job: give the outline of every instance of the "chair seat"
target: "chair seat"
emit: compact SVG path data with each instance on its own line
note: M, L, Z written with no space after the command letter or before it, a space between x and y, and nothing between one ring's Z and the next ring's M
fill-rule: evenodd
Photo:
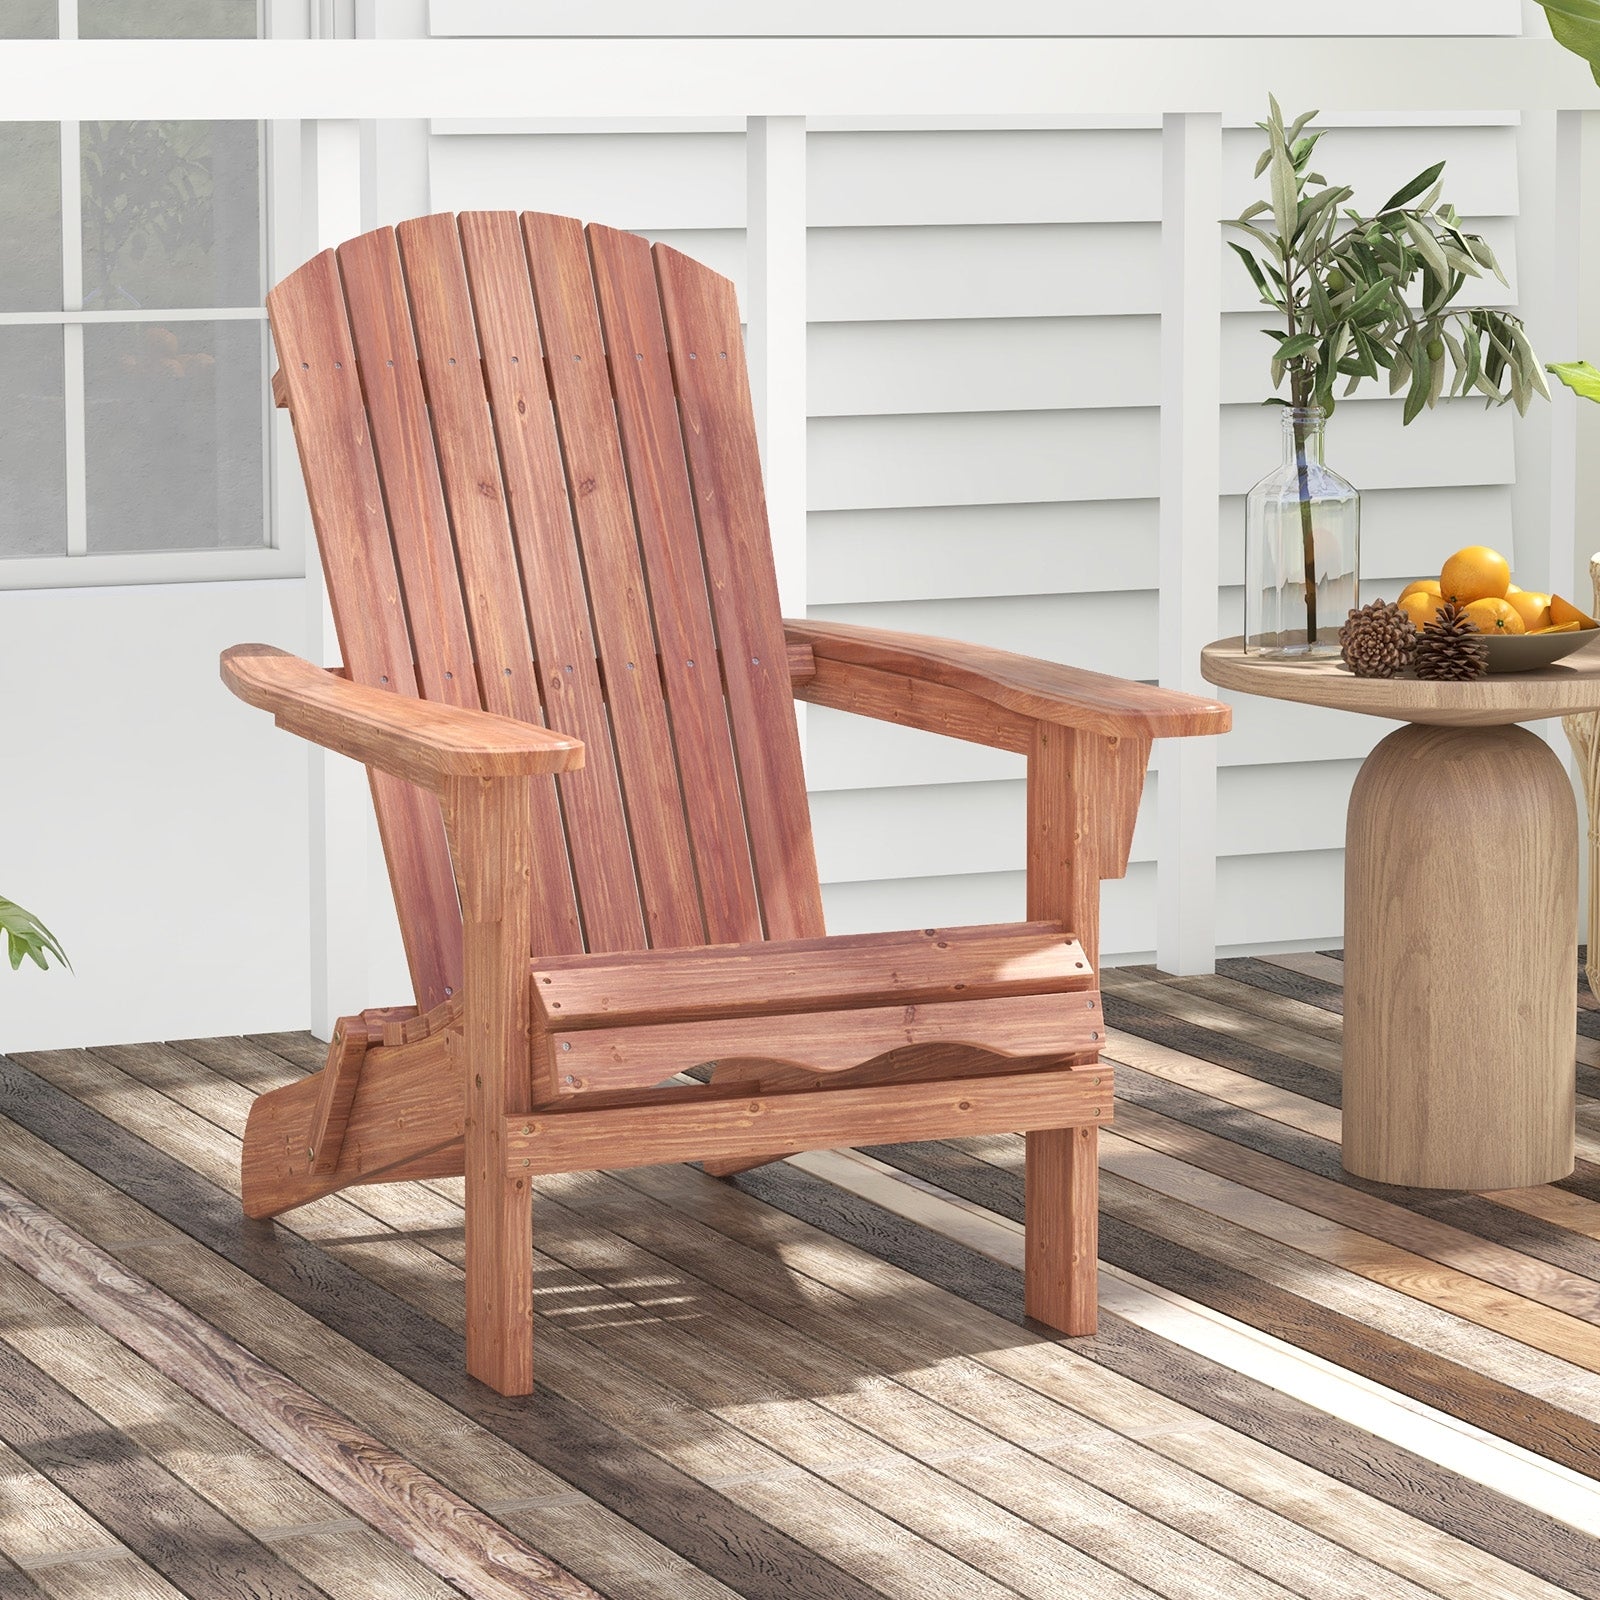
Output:
M1060 923L1037 922L537 960L534 966L535 1030L564 1092L641 1088L709 1060L758 1059L786 1063L814 1073L836 1073L905 1046L960 1044L1007 1056L1062 1056L1096 1050L1102 1030L1093 970L1081 945Z

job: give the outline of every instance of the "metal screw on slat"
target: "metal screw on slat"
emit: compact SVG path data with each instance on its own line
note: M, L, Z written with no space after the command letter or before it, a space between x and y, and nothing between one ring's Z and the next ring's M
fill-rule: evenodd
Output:
M1086 1008L1091 1010L1095 1008L1095 1002L1092 998L1091 999L1086 1000Z
M568 1051L571 1049L571 1045L569 1041L562 1041L560 1045L561 1050Z

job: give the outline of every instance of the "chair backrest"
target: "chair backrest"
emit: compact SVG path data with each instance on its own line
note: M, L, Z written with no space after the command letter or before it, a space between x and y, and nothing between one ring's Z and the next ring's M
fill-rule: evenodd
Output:
M822 932L820 900L736 300L731 282L678 252L627 233L548 214L496 212L432 215L365 234L310 261L274 288L267 303L281 365L278 398L290 408L344 663L353 679L395 692L546 724L585 740L584 769L540 784L540 908L529 951L550 954L814 936ZM373 773L375 802L419 1004L435 1005L460 982L460 917L439 806L428 794Z

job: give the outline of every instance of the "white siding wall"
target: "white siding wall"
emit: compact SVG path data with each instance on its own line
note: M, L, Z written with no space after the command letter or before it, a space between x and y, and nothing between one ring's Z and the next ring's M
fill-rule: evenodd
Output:
M1154 127L820 128L812 134L809 599L818 612L985 639L1136 676L1155 672L1158 137ZM15 667L0 683L7 753L26 778L0 790L1 890L40 912L66 941L77 972L4 974L0 1048L19 1049L305 1025L309 1014L306 753L226 693L215 676L218 649L246 638L306 649L304 584L290 581L0 594L0 629ZM831 923L838 929L1008 916L1022 909L1021 764L1003 755L819 712L809 718L809 771ZM368 129L373 223L435 207L542 205L669 237L739 277L743 263L743 133L735 127L605 134L411 123ZM1254 700L1220 748L1218 936L1225 948L1338 938L1343 805L1360 760L1384 725ZM1401 434L1393 404L1369 398L1347 406L1334 427L1334 457L1367 492L1366 574L1389 584L1420 573L1456 543L1509 540L1511 420L1457 405ZM924 0L916 23L931 32L1371 30L1516 33L1518 0L1348 0L1335 21L1255 0L1151 0L1131 14L1074 0ZM904 0L612 0L434 0L437 30L893 32L906 26ZM1374 191L1447 154L1453 193L1515 268L1516 129L1500 125L1337 130L1325 165ZM1262 382L1256 314L1228 262L1222 528L1223 584L1240 581L1240 493L1273 453L1274 419L1254 407ZM1129 878L1108 896L1107 951L1138 955L1154 945L1154 808L1147 803ZM371 861L364 1004L404 998L405 976L381 861ZM379 0L368 18L387 32L423 31L424 0ZM1228 133L1229 206L1243 204L1255 134ZM1238 588L1219 594L1219 632L1237 626Z
M1023 128L814 126L809 144L809 604L811 615L967 638L1142 679L1156 675L1160 139L1157 125L1036 125ZM1015 916L1022 910L1023 815L1021 759L815 709L808 715L808 764L830 928L839 931ZM663 238L741 278L744 193L743 133L735 126L595 132L453 122L434 125L428 143L430 203L437 208L528 207L570 212ZM1225 948L1338 940L1341 922L1343 808L1358 761L1387 725L1255 700L1243 703L1220 752L1218 942ZM1330 429L1330 459L1365 491L1364 576L1374 592L1392 592L1464 542L1511 546L1512 417L1471 403L1449 404L1402 433L1399 402L1371 395L1349 402ZM1432 160L1448 157L1449 196L1494 243L1516 288L1517 128L1507 119L1475 126L1334 126L1318 164L1373 205ZM1264 409L1263 315L1231 255L1225 267L1221 634L1240 628L1243 493L1277 458L1278 413ZM1108 956L1144 956L1155 946L1153 777L1128 879L1108 888L1104 936ZM1245 127L1225 132L1226 208L1246 204L1259 133Z

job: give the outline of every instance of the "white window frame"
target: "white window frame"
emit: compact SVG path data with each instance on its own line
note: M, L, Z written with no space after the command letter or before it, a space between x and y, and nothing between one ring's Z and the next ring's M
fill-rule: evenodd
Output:
M0 558L0 591L288 578L304 575L304 518L284 512L298 503L297 467L291 434L273 409L266 379L272 360L270 338L265 344L261 400L263 439L263 545L241 548L95 552L88 549L87 464L84 328L98 323L267 321L264 306L162 308L108 311L82 310L82 251L80 122L59 122L62 238L62 310L0 311L0 328L45 325L63 329L66 554ZM271 283L298 260L298 233L288 223L299 216L300 128L297 122L263 121L261 187L264 283ZM59 39L77 38L77 0L57 0Z

